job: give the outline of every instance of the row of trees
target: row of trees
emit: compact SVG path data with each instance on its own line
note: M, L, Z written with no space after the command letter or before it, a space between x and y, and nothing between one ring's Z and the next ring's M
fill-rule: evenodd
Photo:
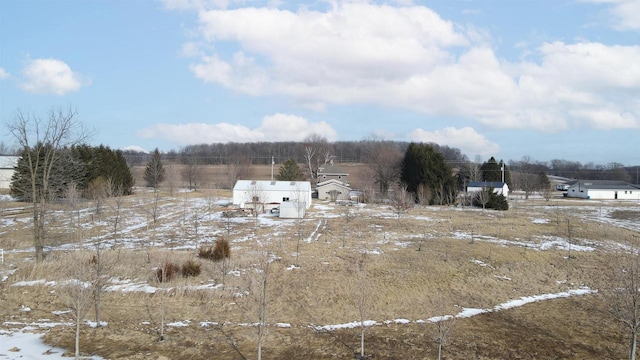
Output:
M114 150L104 146L93 147L88 145L80 145L58 149L54 158L47 160L47 154L54 152L50 143L44 145L38 144L32 147L23 149L20 153L19 160L11 181L10 192L13 197L30 203L34 198L45 197L49 199L63 198L71 183L85 198L93 198L103 192L107 192L106 187L108 186L122 195L131 195L134 184L134 179L123 155L120 150ZM49 167L44 165L51 163ZM35 182L35 188L31 187ZM45 181L48 185L44 186Z

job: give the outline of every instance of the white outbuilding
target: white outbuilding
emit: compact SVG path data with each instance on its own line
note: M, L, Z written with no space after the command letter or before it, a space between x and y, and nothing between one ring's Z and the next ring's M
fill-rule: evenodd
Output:
M286 202L295 202L300 203L302 208L307 209L311 206L311 185L309 181L280 181L258 180L238 180L233 189L233 204L237 205L243 208L248 204L280 204Z
M582 198L586 199L617 200L640 200L640 186L631 184L623 181L599 180L579 180L570 186L565 194L566 197Z
M507 183L503 182L492 182L474 181L470 181L467 187L467 192L469 193L483 191L481 190L492 188L495 194L502 195L506 198L508 198L509 190Z
M17 156L0 156L0 189L9 189L12 177L14 173L16 167L18 163L19 157Z

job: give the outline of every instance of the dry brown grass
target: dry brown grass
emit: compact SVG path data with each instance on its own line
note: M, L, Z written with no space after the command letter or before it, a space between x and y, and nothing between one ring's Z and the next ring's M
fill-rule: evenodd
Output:
M255 222L233 223L231 232L232 256L224 288L204 288L222 281L219 263L198 259L196 247L174 249L149 245L103 250L104 261L110 264L108 275L112 278L159 287L157 293L106 291L102 299L102 319L110 324L104 328L82 330L81 350L114 359L181 358L239 359L255 357L258 328L241 324L258 322L257 297L251 287L260 276L260 264L266 251L275 258L269 269L267 300L269 330L263 354L267 359L311 358L316 359L352 358L359 345L359 329L349 329L326 332L316 330L311 326L347 323L358 319L358 263L366 249L366 318L380 322L402 318L412 320L411 324L382 324L366 331L366 349L378 359L414 359L433 358L437 349L432 339L433 325L414 322L443 314L440 305L487 309L518 297L559 292L586 286L596 290L608 278L616 263L616 253L602 244L639 240L632 231L579 219L580 206L567 212L567 203L557 199L558 210L541 201L523 202L508 212L478 211L419 206L397 220L392 210L376 205L353 209L355 216L346 223L343 207L334 208L333 215L323 218L313 209L302 223L276 220L276 227ZM533 303L523 307L457 320L450 343L444 348L448 359L537 359L546 358L580 359L621 358L625 351L624 335L610 317L600 294ZM32 322L41 319L64 320L50 311L64 309L52 285L10 286L16 282L36 280L65 281L64 269L72 254L87 259L87 267L95 250L86 243L83 250L53 251L42 264L32 262L28 253L10 253L3 268L17 267L7 281L0 283L0 315L3 321ZM575 243L597 242L598 251L572 253L562 250L536 251L542 236L567 237L567 218ZM201 265L202 274L189 278L177 277L161 285L154 281L155 270L166 260L181 265L190 259ZM180 211L164 214L163 223L177 224L169 230L158 230L154 236L172 238L165 245L176 246L196 235L186 235L180 224ZM29 226L15 221L15 228L0 237L4 249L23 249L29 246ZM45 338L48 343L72 349L73 334L66 326L50 328ZM220 189L173 196L163 192L162 204L180 208L183 198L221 197ZM69 230L62 217L53 221L57 244L68 243ZM161 311L163 307L167 323L188 321L188 327L166 326L164 342L158 340ZM83 231L88 238L109 231L107 225L97 222ZM143 193L127 198L127 207L139 209L146 200ZM299 225L304 231L299 250L298 268L289 268L295 261ZM204 228L223 228L225 223L208 220L200 224ZM150 227L142 227L130 236L150 237ZM321 236L307 243L306 239L317 229ZM498 244L497 239L507 240L522 246ZM20 305L30 306L32 312L18 312ZM532 223L533 218L547 218L546 224ZM201 326L200 322L213 322L224 325ZM289 323L291 328L276 327L276 323Z

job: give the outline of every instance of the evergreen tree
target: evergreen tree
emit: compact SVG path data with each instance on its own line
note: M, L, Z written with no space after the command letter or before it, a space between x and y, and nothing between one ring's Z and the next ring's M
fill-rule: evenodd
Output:
M157 189L160 184L164 181L165 177L165 170L162 163L162 157L157 147L151 155L151 157L147 163L145 170L144 177L143 177L146 182L147 186Z
M437 151L432 145L411 143L406 150L401 166L401 181L407 186L407 190L417 196L420 186L424 187L430 192L429 203L434 204L448 204L454 202L457 192L456 180L452 173L451 167L446 163L443 155Z
M511 188L511 181L510 172L506 165L502 160L498 163L493 156L487 161L483 163L480 167L482 181L489 182L502 182L502 172L504 167L504 182L507 183Z
M295 181L304 180L304 175L302 171L297 163L293 158L289 158L289 159L285 161L283 165L279 169L279 173L276 178L281 181Z

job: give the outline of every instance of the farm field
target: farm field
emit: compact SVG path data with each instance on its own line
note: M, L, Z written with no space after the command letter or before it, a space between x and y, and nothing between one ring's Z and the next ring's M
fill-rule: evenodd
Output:
M4 261L0 267L0 338L4 343L25 333L38 333L53 350L39 357L52 358L73 350L75 333L60 291L69 278L70 264L85 268L89 277L93 257L100 252L105 265L106 284L101 297L101 327L96 326L93 309L84 316L80 345L82 353L108 359L248 359L257 357L260 311L264 309L266 331L262 339L262 356L266 359L351 359L360 351L361 325L365 324L365 353L375 359L436 359L440 325L451 326L443 350L444 359L616 359L626 357L628 337L618 322L611 315L604 289L617 277L621 256L640 241L640 205L636 202L611 202L529 199L511 200L509 212L454 207L417 207L399 215L389 204L340 205L316 200L303 220L282 220L266 212L255 217L223 217L231 195L229 190L162 191L155 212L153 194L141 188L126 199L117 213L111 199L102 204L99 215L92 201L72 210L68 204L56 204L50 213L48 258L42 263L34 263L28 208L23 204L3 200L0 206L0 246L4 251ZM200 275L158 282L155 275L164 262L183 264L190 260L201 265ZM231 243L230 259L224 270L220 263L198 258L198 248L211 245L222 236ZM0 350L0 359L17 358L27 350L14 346L10 351Z

